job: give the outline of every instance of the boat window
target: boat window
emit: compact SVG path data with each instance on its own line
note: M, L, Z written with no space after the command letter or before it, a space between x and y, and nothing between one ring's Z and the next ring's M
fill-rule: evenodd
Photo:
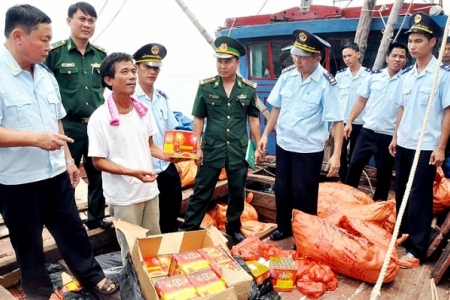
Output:
M293 62L292 57L290 53L290 49L292 45L292 41L288 42L272 42L272 49L273 67L275 78L278 78L280 75L282 70L287 67L293 64Z
M249 50L250 78L266 78L270 77L269 66L268 61L269 63L268 54L268 43L257 43L249 45Z

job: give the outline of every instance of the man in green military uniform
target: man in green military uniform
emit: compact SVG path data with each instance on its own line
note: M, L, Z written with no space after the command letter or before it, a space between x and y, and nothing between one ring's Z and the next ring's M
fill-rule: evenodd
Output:
M224 36L215 39L218 75L201 81L197 93L192 113L194 117L194 131L201 137L206 117L207 122L203 138L198 142L197 163L199 167L194 186L194 192L189 201L184 222L180 227L181 231L198 230L207 210L222 168L226 169L229 193L227 216L226 232L239 242L246 238L241 232L240 216L244 208L245 194L244 190L247 176L248 167L245 157L248 142L247 119L251 133L257 145L260 137L259 109L255 106L256 94L256 83L247 80L237 76L236 72L240 62L240 56L245 55L245 49L237 40ZM262 156L259 152L255 150L255 160L259 161Z
M105 200L102 189L101 172L93 168L92 159L87 155L88 147L87 124L94 110L104 103L102 83L99 71L101 62L106 56L106 50L88 42L94 33L97 15L93 6L84 2L79 2L69 6L67 23L71 28L71 38L53 44L45 63L54 74L58 82L63 104L68 115L62 121L66 134L75 140L69 147L74 161L68 161L67 163L75 163L78 167L82 157L85 170L89 181L88 190L88 217L86 224L89 229L100 227L104 229L111 226L111 222L104 219Z

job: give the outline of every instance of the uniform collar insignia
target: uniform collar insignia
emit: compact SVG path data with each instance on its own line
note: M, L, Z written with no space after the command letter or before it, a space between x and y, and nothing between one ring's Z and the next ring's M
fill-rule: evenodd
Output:
M217 88L219 85L221 81L219 77L219 80L216 80L214 84L213 88Z
M241 94L237 96L237 99L241 100L242 99L246 99L247 97L247 95Z
M242 82L240 78L238 76L237 81L237 83L239 88L242 88Z

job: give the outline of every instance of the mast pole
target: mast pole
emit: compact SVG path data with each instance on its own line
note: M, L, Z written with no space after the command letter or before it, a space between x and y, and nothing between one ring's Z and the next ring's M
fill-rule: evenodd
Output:
M373 70L377 70L381 69L385 61L385 56L387 52L390 42L390 38L393 34L395 26L397 22L404 0L395 0L390 14L387 23L387 25L383 33L383 36L380 44L375 62L373 66ZM405 18L407 17L405 14Z
M180 7L189 19L195 26L199 31L201 35L205 38L206 42L215 50L216 48L214 44L214 40L200 23L199 21L186 5L183 0L175 0ZM268 121L269 117L270 112L258 96L257 96L255 100L255 105L260 111Z
M355 39L355 43L359 44L360 52L360 63L362 63L364 58L365 53L367 48L367 41L369 34L371 26L372 20L372 12L376 3L376 0L365 0L362 9L356 32Z

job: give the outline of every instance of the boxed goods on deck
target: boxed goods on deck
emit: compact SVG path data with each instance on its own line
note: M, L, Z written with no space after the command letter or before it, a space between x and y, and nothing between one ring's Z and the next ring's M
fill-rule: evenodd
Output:
M214 227L203 230L155 235L146 237L147 229L119 220L113 222L118 230L123 232L130 248L132 261L138 277L140 286L144 299L148 300L169 299L189 299L193 295L191 286L195 287L196 299L216 299L220 300L247 299L252 285L252 277L243 270L232 258L226 246L226 238ZM181 278L176 277L175 282L171 276L156 278L152 277L152 273L164 271L160 258L164 256L167 260L167 255L172 255L171 265L167 274L181 272ZM220 273L216 272L217 266L232 263L232 267L220 267ZM212 263L203 257L208 256L213 262L215 258L222 263ZM202 260L207 261L208 265L205 269L205 264ZM229 261L225 261L225 257L229 257ZM179 284L183 287L178 289ZM186 277L189 283L185 282Z

